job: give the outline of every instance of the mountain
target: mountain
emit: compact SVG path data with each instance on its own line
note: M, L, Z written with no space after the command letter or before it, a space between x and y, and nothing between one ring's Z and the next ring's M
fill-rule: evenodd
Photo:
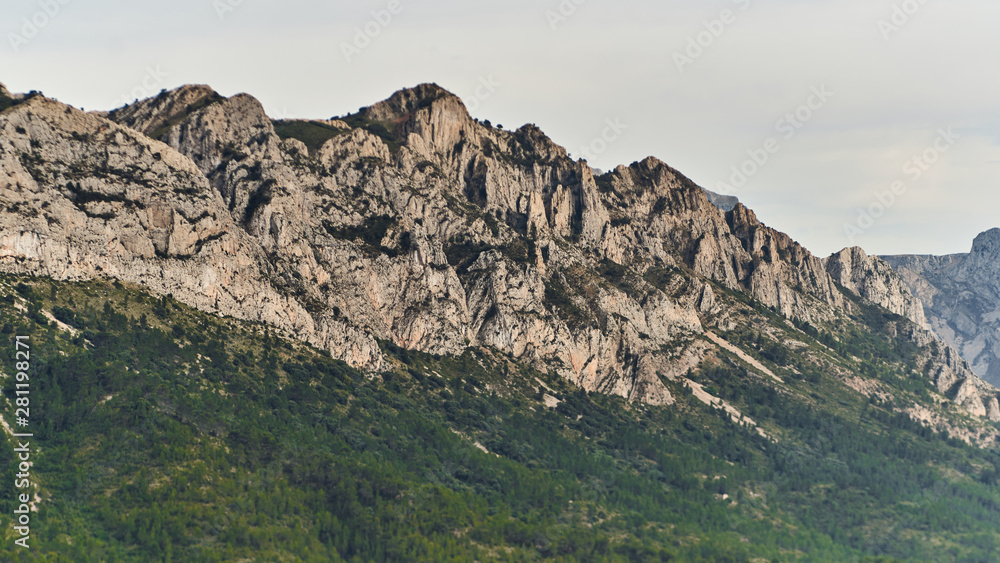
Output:
M886 262L851 248L822 260L738 202L725 204L655 157L597 175L532 125L503 131L471 117L459 97L426 83L345 116L313 120L272 120L249 94L223 97L207 86L185 86L107 113L86 113L37 93L4 97L0 118L0 273L4 274L4 335L28 331L49 348L39 355L47 374L73 368L74 377L42 384L60 417L44 433L63 446L41 460L41 503L67 510L76 537L98 538L79 550L93 559L161 559L168 545L182 546L185 561L266 544L266 559L408 559L496 559L510 546L511 558L572 556L632 560L652 553L687 559L756 556L847 560L871 553L941 560L952 546L967 558L998 544L988 507L1000 505L995 480L1000 391L978 378L960 355L929 331L918 299ZM929 504L920 492L940 481L951 512L978 515L966 530L913 520L910 511ZM127 421L135 457L122 469L100 448L73 449L92 429L96 440L118 444L113 429ZM236 491L263 480L276 486L254 493L262 521L241 521L221 507L241 505ZM102 474L77 504L68 504L71 459ZM279 547L285 525L301 530L309 545ZM896 530L933 532L910 546L887 538ZM295 498L302 513L282 521L282 495ZM189 494L179 500L156 490L165 479ZM802 530L774 548L774 526ZM103 493L121 488L133 504L116 505ZM307 494L315 488L339 508L332 512ZM607 545L581 547L595 526ZM739 500L720 482L730 466ZM201 521L191 515L202 504L219 509ZM138 529L112 514L143 514ZM143 512L150 501L173 503L170 510ZM729 517L739 523L740 539L726 535ZM208 528L214 534L199 544L191 530ZM297 446L279 439L294 428ZM889 526L883 534L858 517ZM403 531L424 521L415 537Z
M994 385L1000 384L1000 229L992 229L976 236L970 253L945 256L907 255L883 257L898 273L923 304L931 327L942 340L960 352L978 375Z
M898 315L905 317L923 328L928 328L922 303L894 270L889 263L878 257L870 257L860 247L851 247L834 254L825 260L826 269L836 283L845 289Z
M706 189L705 192L711 202L721 210L725 212L731 211L740 203L738 198L734 196L719 194Z
M596 177L530 124L510 133L474 122L459 99L435 85L421 85L338 120L272 122L255 99L244 94L225 99L206 86L183 87L99 117L39 96L5 111L4 163L9 191L0 255L7 270L73 280L107 275L144 285L204 310L272 324L361 368L380 369L379 339L432 353L457 354L468 345L487 345L535 366L555 369L581 387L650 402L670 402L658 375L678 376L705 359L703 314L712 312L717 285L742 292L786 316L806 322L830 322L851 309L820 261L786 235L769 229L741 204L723 214L700 188L658 159L650 158Z

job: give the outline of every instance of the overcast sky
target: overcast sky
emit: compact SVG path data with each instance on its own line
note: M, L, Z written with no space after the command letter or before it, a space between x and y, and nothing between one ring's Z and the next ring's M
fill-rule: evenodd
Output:
M97 0L5 0L0 8L0 79L13 91L36 90L85 109L105 109L187 83L207 83L226 96L246 91L260 99L272 117L326 118L346 114L420 82L436 82L462 97L476 116L510 128L534 122L577 158L586 156L592 165L606 170L653 154L709 189L739 196L766 223L786 232L821 256L856 243L874 254L967 252L976 233L1000 225L1000 42L996 41L1000 4L994 0L731 0L701 1L575 0L396 0L323 2L306 0L175 0L168 2Z

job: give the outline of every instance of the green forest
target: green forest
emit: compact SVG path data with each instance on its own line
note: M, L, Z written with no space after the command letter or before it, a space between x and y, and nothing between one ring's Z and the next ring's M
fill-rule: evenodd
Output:
M106 281L73 283L0 275L0 323L5 421L13 421L16 335L31 337L32 473L40 498L31 523L31 548L14 545L16 446L9 437L0 446L0 511L3 515L2 561L164 561L191 562L237 561L707 561L996 561L1000 548L1000 456L995 449L980 449L929 428L848 387L835 377L751 332L725 334L787 378L783 389L748 374L745 366L729 356L689 376L754 419L768 436L695 399L688 388L664 379L676 403L653 407L581 390L557 375L535 371L488 349L470 348L459 358L411 352L383 342L391 368L379 374L361 373L319 351L258 324L212 316L132 286ZM910 396L927 397L934 392L915 364L917 346L891 343L877 333L884 318L866 309L843 335L805 325L789 329L810 346L832 350L843 363Z

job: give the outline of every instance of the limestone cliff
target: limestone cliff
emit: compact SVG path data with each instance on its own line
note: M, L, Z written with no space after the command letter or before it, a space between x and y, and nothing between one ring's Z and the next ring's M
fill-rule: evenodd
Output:
M707 326L732 321L724 304L740 296L799 323L838 323L852 309L839 284L869 300L919 320L878 263L849 252L851 268L835 270L787 236L764 225L741 203L721 211L702 188L654 157L597 176L531 124L508 132L475 121L458 98L435 85L421 85L347 116L329 120L272 122L256 99L244 94L225 99L206 86L186 86L102 115L87 114L37 95L0 112L0 269L70 279L105 276L141 284L205 310L271 324L354 365L378 371L383 363L378 340L433 353L458 354L469 345L491 347L514 359L558 372L584 388L653 403L671 402L667 384L715 352L700 336ZM948 394L967 382L962 400L975 412L996 397L957 366L945 379Z
M907 318L922 327L928 328L921 301L917 299L899 276L888 263L878 257L868 256L860 247L851 247L834 254L825 260L826 269L835 281L846 289L894 313Z
M740 202L738 198L734 196L720 194L706 189L705 191L710 201L721 210L725 212L731 211Z

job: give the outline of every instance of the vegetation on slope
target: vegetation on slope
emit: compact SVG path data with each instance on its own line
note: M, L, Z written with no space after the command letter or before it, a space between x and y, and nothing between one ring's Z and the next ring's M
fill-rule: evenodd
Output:
M260 326L211 316L112 282L62 283L0 275L0 339L8 351L3 389L11 412L12 336L30 334L36 455L32 472L42 499L32 523L32 548L13 546L13 531L5 526L0 555L4 561L490 561L728 561L991 560L1000 548L1000 457L922 427L848 388L829 369L803 364L764 342L739 341L787 379L779 389L727 355L690 376L755 418L773 439L766 439L668 381L677 403L663 408L629 404L622 399L583 392L561 379L511 363L488 350L470 350L459 358L436 357L385 345L395 368L372 378ZM8 439L0 448L0 513L13 514L14 448ZM796 335L837 361L846 361L813 329ZM853 347L885 352L878 334L859 330ZM872 362L885 383L914 394L885 362ZM894 348L904 362L917 351ZM60 328L46 312L74 330Z

